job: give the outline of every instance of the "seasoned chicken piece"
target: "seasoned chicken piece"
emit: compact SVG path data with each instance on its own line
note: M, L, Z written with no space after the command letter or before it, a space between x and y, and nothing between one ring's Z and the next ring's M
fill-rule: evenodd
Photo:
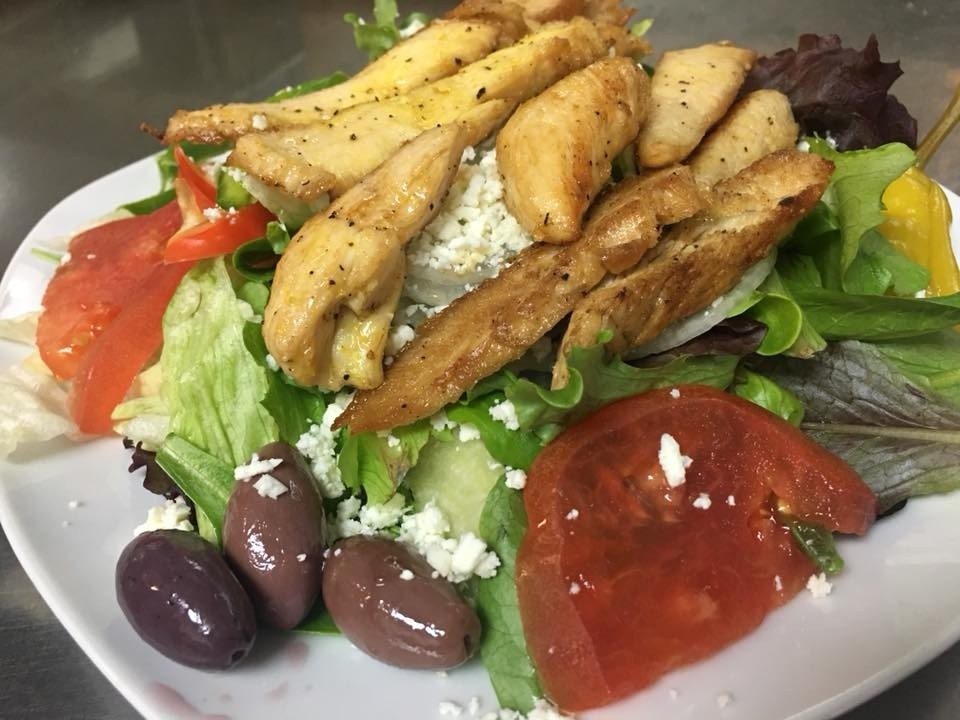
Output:
M163 141L168 144L183 140L204 143L216 143L234 139L247 133L300 126L328 119L345 108L398 95L456 73L465 65L484 58L500 46L514 42L520 35L516 24L521 18L472 17L468 12L452 20L438 19L411 37L399 43L350 79L338 85L274 104L267 102L219 104L193 111L179 110L168 121ZM502 5L509 12L516 9L509 4L493 3L486 0L485 5Z
M388 100L363 104L346 109L328 121L279 132L250 134L240 138L228 161L263 181L305 201L310 201L328 191L333 197L341 194L385 160L402 144L426 129L456 121L466 111L492 99L506 100L504 120L514 104L531 97L572 71L589 64L604 54L607 48L597 29L589 20L577 18L569 22L549 24L515 44L466 67L457 74Z
M657 65L652 82L652 106L647 122L640 132L637 142L637 159L641 166L652 168L661 167L684 160L700 142L706 133L727 111L736 98L739 89L756 58L756 51L722 44L708 44L698 47L666 52Z
M650 92L648 76L630 58L617 57L602 59L562 79L539 95L520 106L497 136L497 166L503 178L505 203L522 227L538 241L567 244L579 237L584 214L594 198L610 178L613 159L637 134L647 112Z
M747 95L735 104L723 119L698 146L687 162L702 187L711 188L717 183L734 175L757 160L775 151L795 147L800 128L796 123L787 97L776 90L758 90Z
M574 307L575 302L607 274L605 263L610 247L623 249L628 242L635 246L634 254L639 257L656 242L660 226L692 215L703 206L690 169L678 167L620 183L597 204L581 240L569 245L538 244L525 249L509 267L425 322L387 370L383 385L357 394L337 423L356 432L397 427L433 414L482 379L519 357Z
M493 101L471 111L460 122L428 130L393 155L387 162L302 227L284 253L278 265L264 318L263 333L267 347L284 371L301 384L335 390L347 384L360 388L376 387L382 380L383 351L405 275L404 245L434 217L458 169L463 148L481 141L499 118L504 101Z
M594 345L601 330L611 330L614 336L605 348L616 354L651 340L668 325L706 307L715 298L730 290L739 280L745 270L766 256L821 197L833 170L833 164L815 155L790 149L772 153L715 187L708 210L677 225L627 274L609 277L578 303L570 319L554 371L554 388L566 385L565 357L572 347Z

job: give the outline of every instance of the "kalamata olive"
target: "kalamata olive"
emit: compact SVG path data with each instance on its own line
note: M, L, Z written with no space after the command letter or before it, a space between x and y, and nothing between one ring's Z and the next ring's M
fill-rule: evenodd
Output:
M253 644L256 633L255 614L250 600L217 548L194 533L177 530L158 530L140 534L126 546L118 561L115 580L117 600L125 616L140 637L170 659L189 666L204 669L228 669L246 656Z
M321 498L308 468L299 452L286 443L277 442L266 445L257 454L261 461L280 460L280 464L265 473L282 485L274 485L274 490L257 486L262 474L237 482L228 501L223 530L224 554L250 596L261 621L279 629L292 629L307 615L319 595L322 581L324 517Z
M403 545L388 539L357 536L338 541L328 557L323 578L323 600L337 626L352 643L371 656L386 663L405 668L441 670L455 667L469 658L479 641L481 626L475 613L447 580L432 577L432 568Z

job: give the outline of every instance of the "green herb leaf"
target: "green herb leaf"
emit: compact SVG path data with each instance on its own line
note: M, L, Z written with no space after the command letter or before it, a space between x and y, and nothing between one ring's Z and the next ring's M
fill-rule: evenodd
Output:
M481 659L489 674L500 705L526 713L533 708L533 698L543 695L536 671L527 652L519 609L515 580L517 551L526 531L527 521L521 494L506 487L503 482L497 482L489 493L480 518L480 536L502 561L496 576L479 581L476 599L478 612L484 629L480 649Z
M762 407L794 425L799 426L803 420L804 410L802 403L793 393L781 387L767 377L743 368L738 368L735 382L732 389L736 395Z
M329 75L303 82L293 86L289 86L278 91L265 99L265 102L279 102L322 90L339 84L347 80L348 76L342 72L338 71Z
M832 576L837 574L844 568L844 562L837 549L831 532L819 526L805 523L793 518L781 518L788 526L793 537L800 547L814 562L819 572Z
M342 634L334 622L329 612L324 606L322 601L318 601L314 607L307 616L293 631L311 634L332 635L337 635Z
M491 456L503 465L527 471L542 447L542 442L535 433L516 430L509 430L504 423L490 417L489 409L506 398L502 393L492 393L464 404L457 404L447 407L446 412L449 419L458 423L468 423L474 425L480 433L483 442Z
M206 452L179 436L171 433L157 451L156 460L160 466L205 516L213 531L213 537L205 537L219 546L227 503L234 484L233 467Z
M151 213L175 199L175 192L172 188L160 192L155 195L133 202L119 206L135 215L143 215Z

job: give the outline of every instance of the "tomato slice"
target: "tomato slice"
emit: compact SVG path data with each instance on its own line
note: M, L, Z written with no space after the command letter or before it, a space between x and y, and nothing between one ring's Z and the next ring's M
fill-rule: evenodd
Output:
M221 217L192 227L182 229L169 240L164 255L164 263L176 263L218 256L233 252L246 242L264 236L266 232L266 225L276 217L259 204L252 204L231 212L221 211Z
M663 389L613 403L566 431L540 453L529 474L524 498L530 524L517 556L518 597L528 647L548 695L566 711L579 711L603 705L641 689L674 668L707 657L756 628L766 615L802 589L815 567L777 518L778 503L787 505L794 516L839 532L864 533L875 517L875 496L848 465L811 441L802 432L758 406L712 388L681 385L678 398ZM658 458L663 434L669 434L692 460L683 483L671 488Z
M122 400L137 374L162 345L162 317L178 285L192 264L183 263L175 265L162 265L155 267L138 292L120 311L83 358L72 385L69 397L71 415L81 431L90 434L109 434L112 430L111 413Z
M174 155L178 168L178 178L184 181L192 192L201 211L216 206L216 188L202 171L186 154L178 144L174 149Z
M180 226L181 216L177 203L171 202L150 214L121 219L98 226L74 236L70 244L70 260L57 269L45 292L42 303L44 308L38 324L37 341L41 358L56 376L67 380L75 375L85 354L93 342L115 318L129 298L137 292L144 281L162 261L166 242Z

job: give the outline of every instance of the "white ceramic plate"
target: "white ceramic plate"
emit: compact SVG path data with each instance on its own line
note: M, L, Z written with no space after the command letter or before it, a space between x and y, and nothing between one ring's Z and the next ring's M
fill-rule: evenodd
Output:
M395 670L367 658L341 638L262 634L251 658L230 673L210 674L175 665L144 644L125 622L114 599L114 563L148 507L156 502L126 471L128 455L116 438L84 443L54 442L20 451L0 466L0 521L16 553L38 590L77 642L115 686L148 718L327 718L425 720L438 717L438 703L448 699L464 705L476 694L485 710L494 709L493 695L482 667L476 662L443 678L433 673ZM658 719L811 720L832 717L882 691L950 646L960 635L960 492L949 496L914 500L905 511L879 523L865 539L844 541L840 548L848 564L830 597L816 601L806 592L767 619L758 631L709 660L674 673L630 700L584 716L595 720ZM62 201L41 220L25 240L0 283L0 316L7 317L37 308L52 266L29 255L28 248L61 236L128 201L156 191L154 162L148 158L101 178ZM24 349L0 340L0 367L19 360ZM949 193L955 218L960 218L960 198ZM733 702L721 710L716 698L729 692ZM960 245L960 221L951 228L956 247ZM82 503L76 510L67 508L72 499Z

